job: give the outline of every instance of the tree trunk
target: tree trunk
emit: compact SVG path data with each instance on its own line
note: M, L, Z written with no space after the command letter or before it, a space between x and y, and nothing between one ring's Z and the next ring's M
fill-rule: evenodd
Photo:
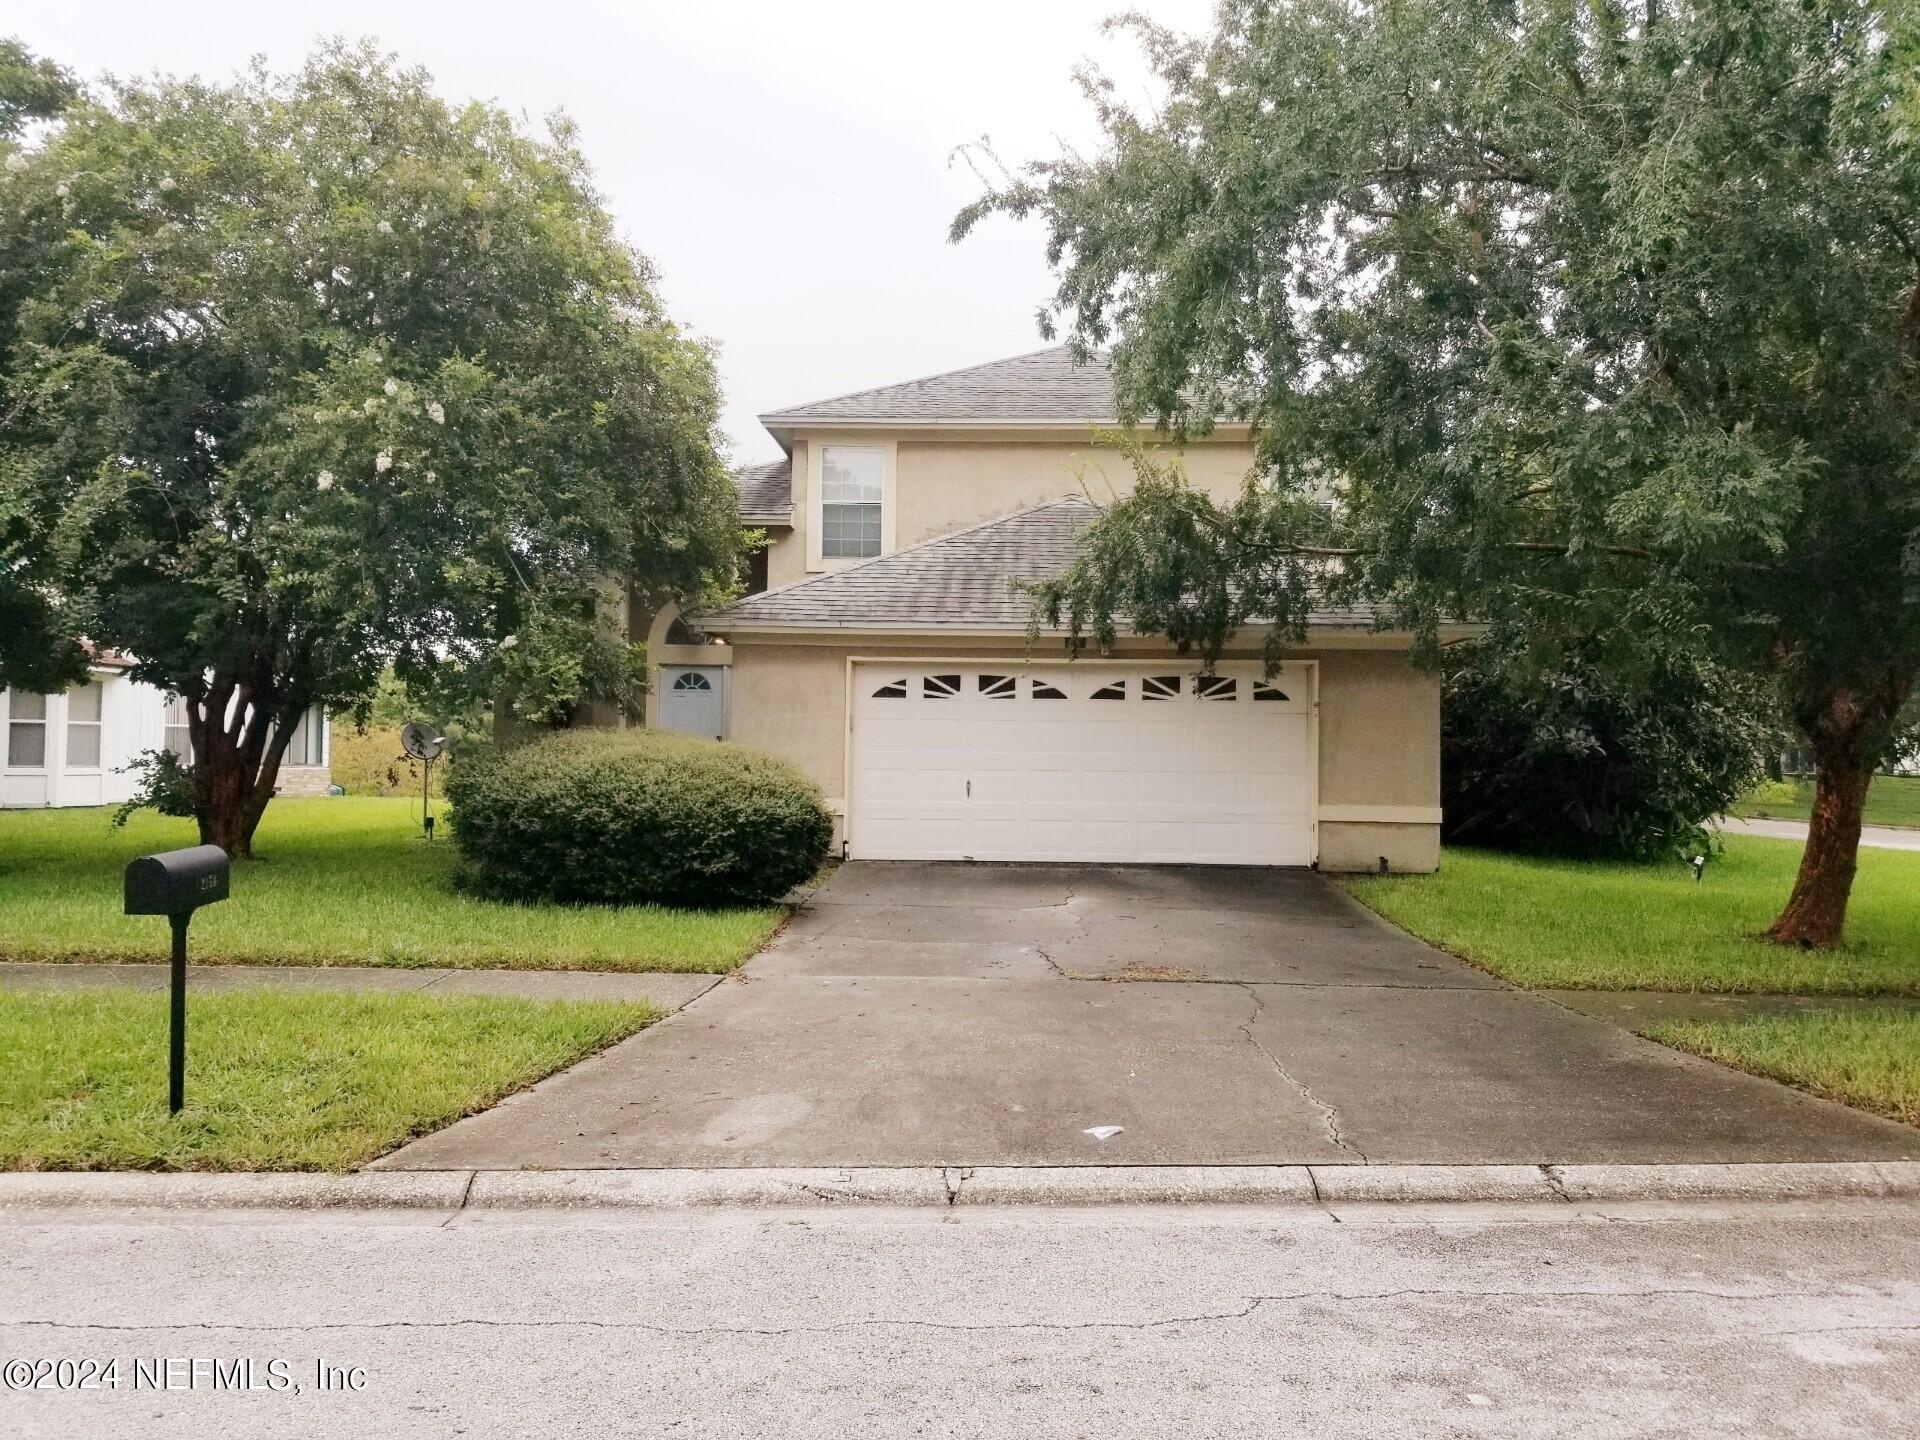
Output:
M248 685L217 677L188 708L197 788L195 812L201 843L219 845L233 859L252 858L252 838L272 796L282 758L305 705L288 698L277 704L254 701Z
M1829 948L1840 944L1851 888L1856 872L1865 796L1876 764L1886 751L1892 724L1914 687L1912 672L1896 667L1862 685L1829 680L1804 690L1793 708L1814 754L1815 793L1806 845L1789 903L1766 933L1773 942Z
M1816 760L1815 791L1807 840L1793 890L1784 910L1765 935L1775 942L1825 948L1840 944L1852 883L1855 878L1865 796L1872 777L1872 767L1855 756L1820 757Z
M262 777L246 764L242 750L236 747L227 749L223 757L207 766L201 792L202 800L196 815L201 843L219 845L233 859L252 858L252 839L272 794L278 767L276 752L271 774ZM260 793L264 777L264 794Z

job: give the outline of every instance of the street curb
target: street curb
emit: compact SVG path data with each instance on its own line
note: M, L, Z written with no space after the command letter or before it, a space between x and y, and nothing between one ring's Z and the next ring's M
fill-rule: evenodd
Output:
M300 1173L226 1173L42 1172L0 1174L0 1211L32 1208L207 1210L234 1209L301 1210L364 1209L458 1210L468 1187L470 1171L330 1174Z
M1875 1163L1781 1163L1658 1165L1583 1165L1548 1167L1568 1199L1573 1201L1664 1200L1737 1198L1804 1199L1903 1197L1920 1196L1920 1162L1879 1162Z
M841 1206L945 1207L951 1200L945 1173L937 1167L822 1169L483 1171L475 1173L466 1208L500 1210L569 1209L675 1209L724 1207Z
M1214 1204L1313 1205L1318 1197L1309 1167L1297 1165L1245 1166L975 1167L949 1172L956 1177L953 1203L958 1206L1076 1206L1146 1204Z
M415 1211L659 1210L854 1207L918 1208L1239 1204L1328 1207L1351 1204L1584 1203L1920 1198L1920 1162L1642 1165L1309 1165L1053 1167L919 1167L521 1171L383 1171L338 1175L301 1173L254 1174L45 1172L0 1174L0 1213L30 1211L408 1210Z

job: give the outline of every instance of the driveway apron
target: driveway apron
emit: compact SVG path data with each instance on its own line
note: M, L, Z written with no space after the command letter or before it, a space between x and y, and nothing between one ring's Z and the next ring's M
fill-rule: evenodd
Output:
M1015 866L858 862L842 865L758 958L667 1020L571 1070L377 1162L383 1168L1380 1163L1551 1163L1920 1159L1920 1133L1681 1054L1543 997L1521 992L1396 930L1312 872L1174 867Z

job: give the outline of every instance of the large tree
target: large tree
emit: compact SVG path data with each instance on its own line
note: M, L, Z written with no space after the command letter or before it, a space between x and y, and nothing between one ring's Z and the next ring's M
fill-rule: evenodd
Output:
M1226 0L1213 35L1189 41L1133 20L1166 94L1151 114L1130 109L1097 75L1086 78L1106 142L1007 174L955 222L956 237L991 212L1043 216L1059 285L1042 321L1064 319L1083 348L1110 344L1122 412L1186 429L1229 414L1256 424L1265 467L1237 505L1215 506L1173 479L1153 476L1096 524L1078 564L1041 602L1080 631L1109 634L1117 616L1213 652L1236 627L1271 617L1284 644L1314 589L1370 595L1426 637L1447 613L1625 642L1650 633L1771 679L1817 760L1817 797L1800 876L1771 936L1785 942L1837 944L1854 871L1864 791L1920 671L1920 45L1913 6L1846 0L1384 0Z
M76 637L66 625L56 596L47 587L50 559L45 518L34 510L25 487L0 487L0 686L16 685L36 690L55 689L84 674L86 656ZM29 127L56 116L79 92L71 77L57 65L36 57L15 39L0 40L0 173L9 173Z
M424 75L367 49L334 44L288 78L257 70L230 84L164 79L116 85L103 99L72 104L38 140L9 156L0 194L0 512L40 517L44 584L74 632L135 658L135 674L188 700L202 838L246 855L295 723L311 704L364 705L388 665L405 681L518 697L525 718L550 718L591 697L628 701L641 673L635 651L596 618L621 586L687 595L730 571L739 534L731 489L716 451L717 394L710 354L665 317L648 263L618 238L565 121L532 134L494 106L445 104Z

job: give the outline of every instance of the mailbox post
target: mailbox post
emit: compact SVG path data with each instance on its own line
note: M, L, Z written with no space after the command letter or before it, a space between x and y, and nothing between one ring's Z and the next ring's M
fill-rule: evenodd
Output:
M169 1113L178 1114L184 1103L186 962L188 925L196 908L228 898L230 865L228 854L218 846L203 845L136 858L127 867L124 877L124 913L128 915L164 914L169 918L172 939L171 966L169 1074Z

